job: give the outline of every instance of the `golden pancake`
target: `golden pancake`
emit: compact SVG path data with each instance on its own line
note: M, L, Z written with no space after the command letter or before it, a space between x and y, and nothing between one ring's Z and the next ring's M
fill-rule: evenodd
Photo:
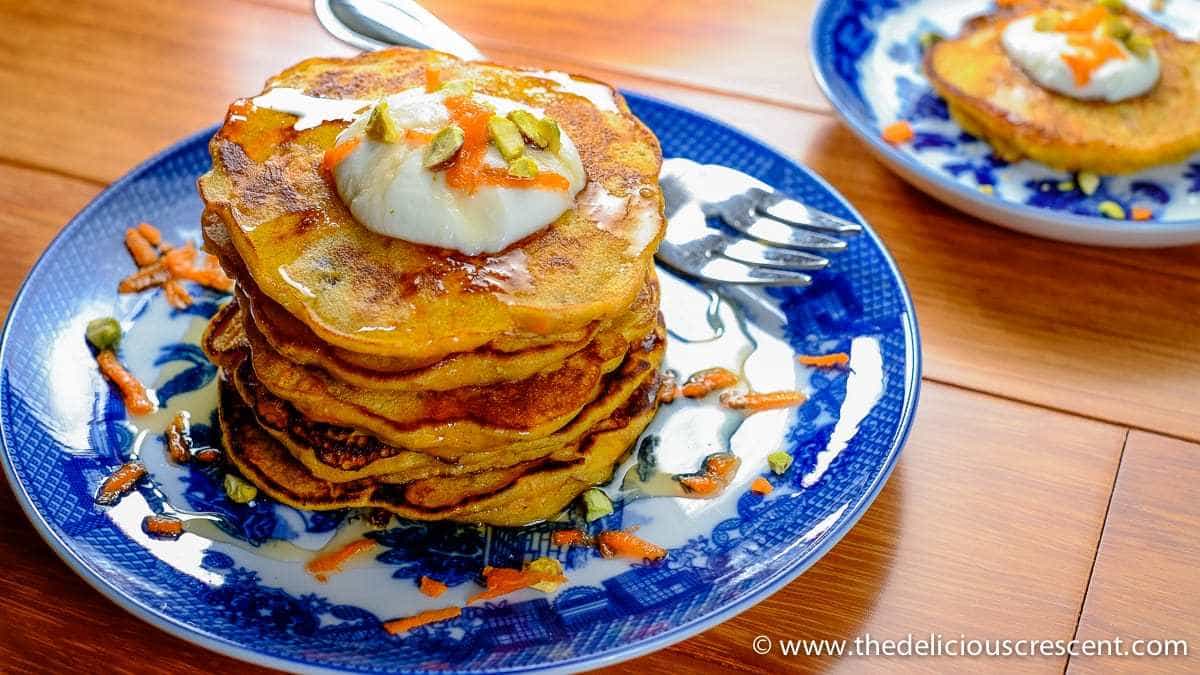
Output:
M1012 161L1027 157L1061 170L1085 170L1104 174L1132 172L1158 164L1180 161L1200 148L1200 43L1183 41L1134 12L1123 10L1123 18L1139 32L1151 37L1161 62L1161 80L1143 96L1113 103L1078 100L1041 87L1007 56L1000 37L1008 22L1031 11L1051 7L1074 11L1094 4L1083 0L1056 0L1052 2L1018 2L968 22L959 36L935 43L925 55L925 70L935 90L947 101L951 115L966 131L986 139L1005 160Z
M314 475L324 480L344 482L377 475L389 482L405 481L436 476L450 476L479 470L485 467L497 468L548 457L559 461L571 458L580 438L619 408L648 381L655 380L663 349L660 333L652 343L647 343L629 356L619 369L606 378L604 391L564 427L546 438L468 452L441 447L417 451L389 446L372 436L349 429L307 420L256 382L248 365L226 370L241 396L254 413L260 426L278 441Z
M594 321L611 319L628 309L641 289L655 249L665 229L658 179L662 156L656 138L630 113L619 93L611 92L619 111L602 112L591 101L559 89L557 84L490 63L465 62L441 53L397 48L346 59L309 59L271 79L266 88L291 87L317 97L370 100L423 85L427 69L435 69L443 79L471 79L477 92L508 98L546 111L577 146L589 181L573 207L547 227L494 256L467 256L372 233L355 220L319 165L346 122L330 122L300 132L294 129L295 116L259 107L245 100L235 103L210 145L214 169L198 181L206 207L219 215L248 275L261 291L307 325L321 341L352 351L433 363L451 354L472 351L505 335L531 333L552 335L582 329Z
M579 459L567 462L546 462L479 476L474 484L459 477L394 485L369 478L340 483L318 480L254 422L253 416L227 381L220 380L220 416L222 436L230 462L247 478L277 501L302 509L325 510L349 507L381 507L407 518L423 520L448 520L506 526L522 525L557 516L583 489L609 480L614 468L652 418L657 405L657 382L646 383L623 407L580 441ZM462 495L461 499L446 498L450 492Z

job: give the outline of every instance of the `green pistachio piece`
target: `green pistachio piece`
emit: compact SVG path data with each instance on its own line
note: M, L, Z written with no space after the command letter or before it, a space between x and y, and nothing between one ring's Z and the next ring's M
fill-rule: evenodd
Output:
M375 140L387 143L397 143L401 138L402 133L389 113L389 108L386 101L381 100L372 110L367 122L366 129L367 135Z
M932 31L928 31L921 34L918 39L922 50L927 50L935 44L943 40L944 36L938 32Z
M560 128L556 121L548 117L544 117L541 121L542 132L547 140L546 149L553 153L558 153L561 147L561 133Z
M1111 12L1119 12L1125 7L1124 0L1097 0L1097 4L1107 9Z
M459 126L451 124L437 132L427 148L424 156L423 167L431 169L436 169L447 164L454 158L461 148L465 139L465 134Z
M517 125L505 117L495 115L490 117L487 123L488 134L491 141L497 148L504 159L510 162L522 156L524 152L524 142Z
M1063 192L1067 192L1071 191L1075 189L1075 182L1067 180L1069 181L1061 181L1057 183L1057 187L1058 191Z
M530 112L523 110L513 110L508 114L508 118L519 130L522 136L531 144L540 149L546 148L549 142L539 119Z
M1147 58L1151 54L1154 44L1152 39L1145 35L1135 34L1131 34L1125 39L1124 44L1128 50L1140 58Z
M778 475L784 474L790 467L794 460L792 455L785 451L777 451L770 454L767 458L768 464L772 472Z
M585 508L585 521L592 522L600 518L613 513L614 509L613 503L604 491L597 488L591 488L581 495L582 501Z
M1052 32L1057 28L1062 19L1061 13L1054 10L1047 10L1037 15L1035 19L1034 26L1035 30L1039 32Z
M1111 219L1118 220L1124 220L1126 216L1124 209L1116 202L1110 200L1106 200L1099 203L1097 206L1098 211L1103 215Z
M258 491L256 487L233 473L226 473L223 482L224 491L233 502L241 504L245 504L255 499Z
M470 96L474 91L474 85L472 80L464 79L457 79L446 82L440 87L438 91L443 92L446 97Z
M508 170L508 175L519 178L531 179L536 177L539 172L538 165L534 160L527 156L521 156L509 163Z
M105 317L90 321L86 327L85 333L87 341L97 350L102 351L109 349L116 349L122 336L122 331L119 323L113 317Z
M1100 177L1094 173L1085 171L1078 173L1076 180L1081 191L1086 195L1091 195L1096 192L1100 184Z
M1111 38L1122 41L1128 39L1132 34L1132 28L1128 22L1117 16L1107 16L1103 23L1103 31L1105 35Z

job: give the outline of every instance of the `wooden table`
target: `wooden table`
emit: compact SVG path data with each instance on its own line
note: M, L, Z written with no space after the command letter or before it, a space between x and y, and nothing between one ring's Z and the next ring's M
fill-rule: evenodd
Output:
M986 669L1089 672L1122 669L1200 669L1200 441L1200 247L1158 251L1113 251L1042 241L984 224L926 197L887 171L837 122L810 75L806 45L812 1L677 0L561 3L550 0L428 0L429 7L499 61L572 70L703 110L755 134L818 171L858 207L893 251L913 293L924 339L925 379L917 423L893 478L858 526L808 573L760 605L716 628L661 652L614 668L632 672L907 669L932 671ZM265 77L306 56L352 53L316 25L308 0L98 1L65 4L0 0L0 237L6 260L0 268L0 309L6 311L20 281L51 237L89 199L141 160L175 140L219 120L229 100L258 91ZM202 671L245 667L160 632L128 616L71 573L39 539L6 489L0 494L0 670ZM894 637L930 633L977 638L1190 638L1192 659L805 659L755 655L753 636L812 638Z

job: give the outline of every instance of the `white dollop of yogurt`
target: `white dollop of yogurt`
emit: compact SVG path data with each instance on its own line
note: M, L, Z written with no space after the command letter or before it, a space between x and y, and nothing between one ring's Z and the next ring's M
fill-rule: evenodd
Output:
M1020 66L1023 71L1043 87L1076 99L1115 102L1142 95L1154 87L1160 76L1160 63L1157 55L1153 50L1144 58L1130 52L1118 41L1114 41L1126 57L1109 59L1094 70L1086 84L1078 84L1072 71L1062 55L1074 53L1077 48L1069 44L1067 34L1053 31L1039 31L1035 29L1036 16L1031 15L1011 22L1002 32L1002 43L1008 55Z
M554 173L565 177L570 185L565 191L535 185L516 187L482 184L469 192L448 186L444 171L433 171L422 166L427 142L412 143L402 139L394 143L380 141L365 133L370 110L366 111L339 135L338 143L360 136L359 144L332 170L338 192L357 220L375 233L412 242L456 250L469 255L498 252L551 224L569 208L587 180L578 151L564 130L558 153L527 146L524 154L536 162L540 173ZM409 130L433 135L451 122L442 92L429 93L419 87L386 97L390 116L402 133ZM544 111L511 100L474 93L473 100L490 105L500 116L521 108L541 118ZM498 150L489 143L484 164L498 168L508 167Z

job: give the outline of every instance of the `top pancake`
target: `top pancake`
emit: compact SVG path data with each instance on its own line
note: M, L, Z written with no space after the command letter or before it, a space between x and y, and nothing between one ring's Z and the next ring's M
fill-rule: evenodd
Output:
M1085 0L1014 0L991 13L969 21L959 36L936 43L926 54L924 67L934 88L947 101L951 114L964 129L989 141L1001 157L1012 162L1027 157L1062 170L1085 170L1101 173L1124 173L1185 158L1200 146L1200 43L1183 41L1132 11L1123 11L1123 18L1152 39L1161 63L1161 76L1154 88L1142 96L1114 103L1078 100L1041 87L1010 59L1001 42L1001 34L1010 21L1048 6L1071 12L1094 4Z
M214 169L198 181L205 204L225 222L233 248L258 289L302 322L321 340L350 351L428 362L481 347L504 335L567 333L619 315L631 305L644 283L652 255L665 228L658 182L661 155L656 139L629 111L619 94L612 92L620 112L602 112L587 99L559 90L557 84L490 63L464 62L437 52L394 48L349 59L309 59L269 80L265 88L292 87L317 97L370 100L423 85L427 68L437 69L443 80L471 78L478 92L513 99L547 111L577 146L589 180L572 208L551 225L496 255L472 257L372 233L354 219L320 165L323 155L347 122L328 122L311 130L295 131L293 115L257 107L245 100L235 102L210 145Z

